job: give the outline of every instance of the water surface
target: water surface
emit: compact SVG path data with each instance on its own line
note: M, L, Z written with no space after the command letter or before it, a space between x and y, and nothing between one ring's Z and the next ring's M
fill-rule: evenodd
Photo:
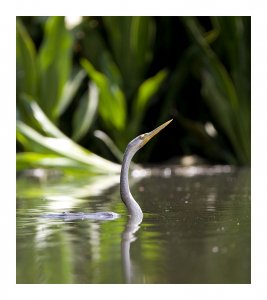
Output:
M27 176L19 177L17 181L17 283L250 283L250 168L237 169L216 166L214 167L166 168L148 170L135 175L147 175L142 177L133 177L131 191L143 210L144 216L142 223L138 226L129 222L126 210L119 196L119 176L111 176L88 178L84 176L63 176L57 173L37 179ZM87 212L112 211L120 214L120 218L111 221L91 220L66 220L43 218L44 214L64 212L63 211Z

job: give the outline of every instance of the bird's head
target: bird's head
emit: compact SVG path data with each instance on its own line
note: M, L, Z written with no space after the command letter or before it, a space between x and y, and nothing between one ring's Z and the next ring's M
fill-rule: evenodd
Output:
M173 119L170 120L159 126L155 129L147 133L142 134L138 136L129 143L128 146L136 151L137 151L141 148L151 139L156 135L170 123Z

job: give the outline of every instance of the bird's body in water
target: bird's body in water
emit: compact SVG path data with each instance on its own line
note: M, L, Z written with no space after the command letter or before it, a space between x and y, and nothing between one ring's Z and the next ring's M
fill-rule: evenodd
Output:
M63 219L67 221L76 220L92 219L95 220L113 220L118 218L119 216L119 214L112 212L100 212L92 213L74 212L62 212L64 213L54 214L48 214L43 216L46 218Z
M120 192L122 200L126 206L130 217L133 223L137 224L142 222L143 215L142 210L138 204L133 197L130 191L128 177L129 169L131 161L136 152L140 149L152 138L170 123L173 120L169 120L152 131L138 136L129 143L126 148L124 155L121 169L120 182ZM75 213L69 212L65 212L60 214L49 214L44 217L50 218L54 218L67 220L84 219L107 220L112 220L118 218L119 216L118 214L111 212L84 213L79 212Z

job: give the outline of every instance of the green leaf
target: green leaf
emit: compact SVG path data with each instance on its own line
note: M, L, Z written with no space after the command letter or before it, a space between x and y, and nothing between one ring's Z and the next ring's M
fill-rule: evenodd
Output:
M45 133L47 135L53 137L63 138L66 137L57 127L45 114L37 103L33 98L27 95L22 95L22 99L28 107L29 114L33 120L32 121L31 123L37 124L38 130Z
M244 155L242 144L240 144L242 140L242 135L237 133L236 120L237 117L235 113L232 109L231 106L225 97L220 91L217 87L216 83L212 75L207 72L203 73L203 80L202 84L203 84L202 92L205 100L214 116L215 119L219 125L221 129L226 135L229 139L240 162L244 163L248 160Z
M115 62L118 66L124 80L125 90L127 94L131 95L136 89L142 81L151 61L153 53L153 46L155 35L155 25L153 17L141 16L136 16L132 17L126 16L113 17L104 16L103 21L108 34L107 36L112 49L112 53L114 57Z
M31 94L29 95L36 96L37 80L36 57L36 51L32 40L23 25L19 19L17 19L16 24L16 70L17 90L17 94L26 93Z
M117 130L121 130L124 128L126 119L126 107L125 98L123 93L117 85L109 80L105 75L97 71L89 61L85 59L82 59L81 62L82 65L87 72L89 76L98 88L100 96L99 103L99 112L105 123L107 127L111 126Z
M79 105L77 109L74 114L73 121L73 133L72 138L77 141L81 139L88 131L89 130L94 119L96 115L98 106L98 90L94 83L89 84L89 94L87 91L85 94L80 100Z
M96 130L95 132L94 130L94 136L101 140L107 146L114 156L115 157L116 157L118 161L122 163L123 159L123 154L117 147L110 137L104 132L100 130Z
M66 29L64 21L64 17L50 17L45 24L45 29L44 40L41 46L38 57L38 67L40 83L39 100L39 104L48 116L54 120L59 112L60 100L62 96L64 86L66 83L69 77L71 67L72 53L72 47L73 39L71 35Z
M97 173L115 172L120 172L120 166L104 159L98 156L83 148L71 140L67 138L57 138L45 137L40 134L22 122L17 120L17 132L21 135L26 139L28 143L32 145L36 145L40 147L38 152L43 153L53 153L58 155L64 157L71 159L79 163L86 165L90 171Z
M25 169L34 168L67 168L65 169L74 168L86 168L86 166L77 162L74 160L64 157L59 156L54 154L47 154L31 152L24 152L22 153L17 153L16 158L16 169L17 171Z
M131 27L130 43L135 60L134 63L137 63L138 68L142 74L145 71L146 67L150 62L153 56L152 44L154 40L155 30L153 19L150 17L137 16L132 18Z
M163 81L166 77L167 76L167 72L166 70L162 70L157 73L157 74L150 78L144 81L140 86L137 93L137 96L133 104L133 108L134 114L135 115L139 113L142 111L146 110L147 106L148 106L149 102L152 98L158 91Z
M64 113L64 112L69 105L70 103L73 99L78 90L81 85L82 82L86 75L86 73L84 70L80 70L73 79L69 80L65 85L63 91L63 93L60 99L59 100L57 107L55 109L55 113L56 117L58 117Z
M186 85L186 83L189 79L190 69L189 67L193 60L196 50L194 46L188 48L182 55L175 68L170 74L168 80L168 84L167 82L168 87L161 105L160 116L157 123L160 124L164 122L168 118L171 111L173 110L172 107L176 105L177 101L177 97L181 92L182 88Z
M109 78L109 80L119 86L122 86L123 84L123 80L119 70L117 66L112 59L111 55L106 51L104 51L101 57L101 66L100 68L105 75Z
M238 162L242 164L247 164L250 160L250 87L249 89L250 82L243 80L243 77L250 78L249 73L249 68L243 66L250 63L245 50L245 46L243 22L241 18L237 17L220 17L212 19L219 33L220 41L220 51L224 50L225 59L229 66L230 70L228 71L213 49L208 43L204 31L195 17L187 17L182 19L192 38L198 51L196 58L200 61L200 75L203 87L202 91L204 98L220 128L226 135L234 150ZM247 45L248 49L251 46Z
M132 134L135 135L136 134L141 123L146 110L147 109L152 98L158 91L167 75L167 71L166 70L162 70L157 73L157 74L150 78L144 81L140 86L138 90L137 95L133 103L133 112L132 116L131 121Z
M237 96L235 87L231 78L224 66L218 58L214 51L213 51L205 38L200 26L195 17L187 17L182 19L186 25L187 28L194 39L195 42L201 52L203 64L204 64L206 69L210 71L215 79L221 94L224 94L226 98L229 102L231 106L234 110L238 109L239 104L239 100Z

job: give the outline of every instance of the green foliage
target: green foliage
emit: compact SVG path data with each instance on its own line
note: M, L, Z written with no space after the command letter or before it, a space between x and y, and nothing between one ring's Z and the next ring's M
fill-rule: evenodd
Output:
M16 29L16 51L17 73L17 92L23 91L29 94L34 96L36 95L37 79L36 56L36 51L33 42L19 20L17 20Z
M47 20L45 25L44 38L38 56L38 73L39 77L38 102L48 117L52 118L53 120L57 117L56 113L58 109L65 84L69 77L72 63L71 64L72 47L73 39L71 35L65 27L64 18L62 17L52 17Z
M115 63L117 64L124 80L124 85L127 95L131 95L140 84L141 84L153 55L153 45L155 33L155 24L152 17L103 17L103 21L108 35L108 40L110 44Z
M158 91L162 83L166 77L167 75L167 71L165 70L161 70L163 71L160 71L154 76L146 80L142 83L138 89L137 94L133 102L132 112L131 125L131 129L134 136L137 132L138 132L139 128L142 123L144 116L144 114L149 106L149 102L152 98Z
M41 167L45 165L49 166L53 160L56 164L54 165L65 167L73 167L86 169L90 172L95 173L116 172L120 172L120 166L104 159L90 152L77 144L65 135L50 121L42 111L36 102L32 101L28 102L28 104L32 112L31 114L35 120L42 128L43 134L41 134L21 121L17 120L17 138L24 147L26 151L37 153L32 158L32 163L30 160L31 154L26 152L26 154L17 156L17 169L22 169L28 163L31 165L39 163ZM41 154L46 154L48 155L47 159Z
M27 122L29 117L20 99L22 94L26 94L32 97L37 102L48 118L56 122L59 116L67 107L85 75L83 71L76 75L72 81L68 81L70 78L70 74L72 63L72 47L73 39L70 33L66 30L63 17L49 17L45 25L44 39L37 54L34 44L20 20L17 20L17 98L17 104L21 119Z
M73 79L70 79L65 83L64 88L62 93L62 97L60 99L58 106L56 107L55 114L58 117L62 115L66 109L70 104L74 97L78 91L82 82L86 75L86 73L84 70L80 70L74 77Z
M81 63L91 80L95 83L99 90L100 95L99 108L99 114L103 122L103 125L122 152L129 140L138 135L142 123L146 112L149 108L155 94L157 94L168 74L167 70L161 70L151 77L146 79L145 75L153 57L153 48L155 32L155 23L153 18L149 17L103 17L103 23L109 37L107 37L110 47L103 50L103 41L99 32L94 32L94 37L97 40L103 52L96 57L89 54L89 59L94 60L94 64L100 68L102 72L97 71L95 67L88 59L82 59ZM113 153L114 146L110 149Z
M83 170L87 168L91 172L114 172L118 168L106 160L92 159L88 160L87 156L95 158L95 152L110 159L121 161L122 153L130 139L172 117L182 126L176 126L176 134L166 137L169 143L155 149L153 140L142 152L143 160L164 158L164 151L174 155L197 154L215 162L245 165L250 163L250 18L246 17L104 17L84 17L81 24L71 30L66 28L64 17L49 17L40 19L36 23L25 18L17 18L17 112L18 126L17 137L19 148L27 153L18 153L17 160L19 169L35 166L60 167L68 166ZM43 35L36 41L36 31L31 26L38 23L44 27L39 30ZM207 124L213 126L215 134L211 135L207 130ZM34 33L34 42L27 31ZM85 80L87 75L89 79L89 85ZM49 160L44 159L47 153Z
M126 96L117 84L102 73L95 70L91 63L84 58L81 63L91 79L99 89L100 94L99 113L104 123L106 128L114 128L114 133L113 138L115 139L115 143L123 149L129 140L138 134L141 125L143 120L144 114L149 106L149 102L158 91L163 81L166 77L167 73L165 70L160 71L154 76L144 81L140 86L132 102L131 115L127 117L128 122L126 125L126 115L127 111L126 106Z
M114 84L103 74L95 70L93 66L89 61L84 59L81 63L84 68L92 80L98 88L100 92L99 107L99 113L103 119L107 126L111 126L117 130L121 130L125 125L126 114L125 107L125 99L123 94L119 87Z
M85 72L81 70L70 80L70 71L72 63L72 35L65 29L64 18L60 17L50 17L45 24L45 29L44 40L37 55L32 42L21 22L18 19L17 26L17 77L18 85L17 89L18 95L17 103L18 103L19 120L17 120L17 139L23 147L26 152L17 154L17 170L32 167L49 167L76 168L85 169L91 173L119 172L120 167L104 159L81 147L65 135L51 120L58 122L58 118L65 110L73 99L85 76ZM73 137L76 139L81 138L90 127L96 111L97 103L97 96L92 96L93 85L92 84L90 98L86 95L81 98L78 108L75 112L73 120L74 124L74 128Z
M245 26L245 20L241 17L224 18L222 17L213 17L212 19L214 26L210 33L207 34L202 28L197 19L192 17L185 17L183 21L192 39L196 51L194 55L197 57L198 65L198 74L200 78L202 86L202 95L216 123L217 128L225 135L232 146L237 164L245 164L250 162L250 57L245 38L245 30L249 30ZM220 47L226 52L226 55L229 60L230 67L228 71L217 55L218 50L213 50L209 37L214 32L218 35L222 36Z
M109 142L105 143L110 149L112 153L117 153L116 157L121 161L121 152L130 138L137 134L145 111L149 105L149 101L158 90L167 73L163 70L151 78L146 80L140 85L132 104L134 113L130 120L130 131L126 122L128 112L128 104L131 100L123 89L124 83L123 76L132 67L134 82L142 83L144 75L144 68L148 66L149 57L152 52L151 45L152 38L148 38L151 34L152 19L140 18L125 18L123 22L128 23L131 37L128 36L128 31L118 37L131 53L131 64L126 67L120 59L125 59L119 53L119 49L115 47L115 39L113 43L117 65L108 51L103 52L103 60L105 64L104 72L98 71L88 59L81 59L81 65L84 69L77 72L71 76L73 48L73 34L65 28L64 17L49 17L44 25L44 38L37 52L34 44L20 20L17 21L17 102L18 106L17 139L27 153L19 153L17 157L17 168L22 169L28 167L47 166L66 167L87 169L91 172L119 172L118 166L86 150L74 142L82 140L88 133L95 120L99 117L114 140L115 145L106 134L104 140ZM70 138L58 127L62 117L75 100L76 108L72 114L72 133ZM86 72L91 80L88 91L84 91L77 104L76 96L80 91ZM122 20L105 18L107 23L114 22L119 26ZM119 146L121 150L116 149L115 143ZM140 110L137 119L135 114ZM133 90L139 87L135 84ZM146 30L140 30L145 26ZM112 31L111 36L116 33Z
M76 142L76 140L80 140L88 131L89 130L96 115L98 107L98 89L92 82L89 86L89 92L86 92L81 99L79 103L79 105L73 116L73 132L72 137Z

